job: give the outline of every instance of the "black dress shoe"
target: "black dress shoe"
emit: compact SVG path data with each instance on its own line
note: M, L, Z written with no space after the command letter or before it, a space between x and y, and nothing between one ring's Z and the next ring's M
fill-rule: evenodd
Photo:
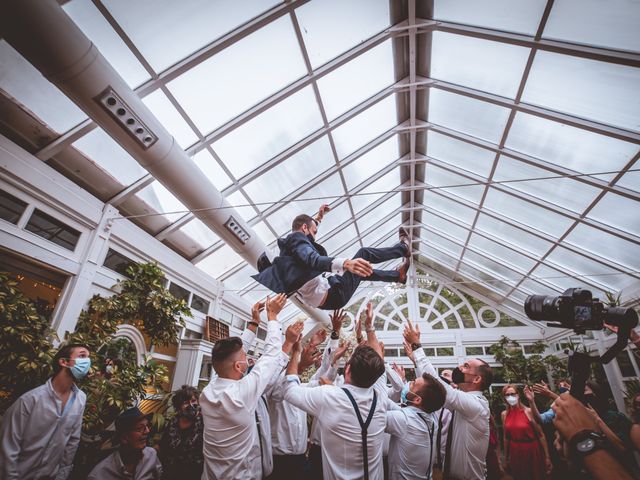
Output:
M404 244L406 249L405 257L411 257L411 243L408 232L402 227L400 227L399 230L399 237L400 243Z
M407 257L402 264L395 268L397 269L395 270L399 272L399 276L398 283L405 284L406 284L408 271L410 266L411 261L411 257Z

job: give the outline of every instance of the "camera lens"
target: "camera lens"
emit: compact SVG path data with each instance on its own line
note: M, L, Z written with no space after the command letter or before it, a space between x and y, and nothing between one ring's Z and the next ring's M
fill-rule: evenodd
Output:
M551 297L544 295L529 295L526 299L524 305L524 309L526 314L530 319L535 320L548 320L545 307L545 302L553 301L555 297Z

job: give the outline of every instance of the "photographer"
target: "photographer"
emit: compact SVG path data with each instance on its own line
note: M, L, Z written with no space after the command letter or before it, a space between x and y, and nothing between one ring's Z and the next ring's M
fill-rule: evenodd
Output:
M596 421L593 416L583 404L568 393L564 393L557 398L552 407L556 415L553 422L563 441L563 447L565 454L576 469L583 467L597 480L606 480L611 479L624 480L633 478L624 467L619 463L611 452L612 447L604 436L600 434Z

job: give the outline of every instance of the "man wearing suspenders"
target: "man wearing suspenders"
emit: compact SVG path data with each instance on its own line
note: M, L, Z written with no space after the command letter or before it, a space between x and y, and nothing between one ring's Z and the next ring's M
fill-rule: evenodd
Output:
M406 405L403 409L389 399L388 404L386 432L391 434L388 457L389 471L389 480L412 479L418 480L431 479L431 473L436 454L434 442L438 420L434 413L443 406L446 395L444 388L435 378L428 374L424 374L413 381L405 384L401 394L402 403Z
M381 480L383 476L383 436L386 423L387 399L384 377L385 369L383 360L379 353L371 347L363 345L355 349L345 368L345 383L343 388L327 385L315 388L306 388L301 386L297 374L300 346L296 345L287 372L287 381L284 399L317 418L321 441L324 480L339 480L362 479Z

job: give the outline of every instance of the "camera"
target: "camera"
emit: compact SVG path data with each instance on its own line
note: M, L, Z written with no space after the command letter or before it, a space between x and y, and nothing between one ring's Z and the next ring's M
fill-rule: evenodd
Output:
M553 322L548 326L571 329L580 334L588 330L599 330L604 328L604 323L619 326L634 328L638 321L636 312L632 308L614 307L607 306L592 296L589 290L578 288L569 288L561 295L556 297L541 295L531 295L526 298L524 308L526 315L533 320Z

